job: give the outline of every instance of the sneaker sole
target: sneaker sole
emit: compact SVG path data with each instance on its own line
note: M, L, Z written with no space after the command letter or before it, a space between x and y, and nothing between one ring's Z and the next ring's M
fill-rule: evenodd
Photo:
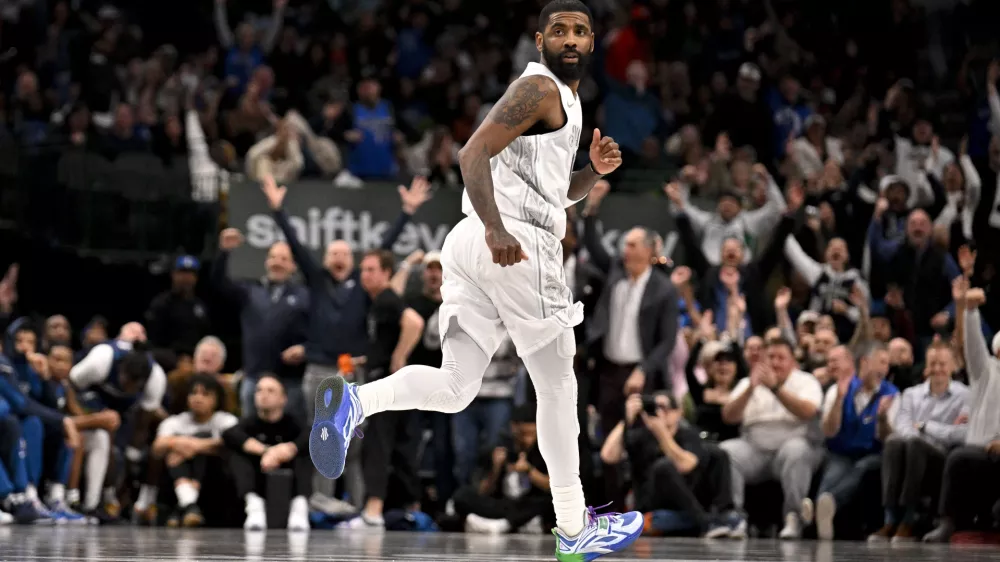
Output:
M645 526L640 526L636 531L629 535L621 542L616 545L614 549L606 553L560 553L557 546L555 557L558 562L591 562L599 557L621 552L631 546L641 535Z
M742 523L737 526L731 529L727 536L728 538L733 540L740 541L747 540L749 537L749 528L744 524Z
M834 536L834 520L836 512L836 507L834 499L830 496L824 494L818 498L816 505L816 513L815 515L818 539L826 541L833 540Z
M318 387L315 397L315 415L309 441L310 457L316 469L324 476L329 479L339 478L343 472L346 460L346 443L342 443L340 432L333 423L333 418L339 409L346 389L346 381L338 375L323 380Z
M916 537L893 537L890 542L893 544L903 544L912 543L916 542Z
M711 529L705 533L704 538L711 539L721 538L728 537L732 530L728 527L718 527Z
M808 525L814 523L815 511L815 507L813 502L809 497L802 500L800 507L800 515L803 524Z

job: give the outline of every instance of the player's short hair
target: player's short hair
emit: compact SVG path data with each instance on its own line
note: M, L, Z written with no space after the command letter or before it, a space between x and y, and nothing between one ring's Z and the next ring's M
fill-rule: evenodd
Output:
M152 360L150 356L145 342L134 342L131 349L122 359L120 365L120 375L127 380L132 381L140 385L144 385L152 371Z
M392 272L395 266L395 256L391 251L383 249L377 249L375 250L371 250L365 253L365 258L374 257L378 259L379 265L381 270Z
M579 0L552 0L543 7L539 15L538 22L538 31L543 33L547 26L552 15L561 12L579 12L587 15L590 27L593 28L593 16L586 4Z

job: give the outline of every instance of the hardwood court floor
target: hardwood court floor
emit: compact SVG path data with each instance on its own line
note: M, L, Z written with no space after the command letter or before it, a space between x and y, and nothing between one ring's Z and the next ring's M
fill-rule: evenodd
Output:
M554 540L550 537L516 535L493 537L432 533L377 533L354 531L314 531L307 536L294 536L282 531L271 531L266 534L247 535L241 530L178 530L118 527L63 527L0 527L0 560L80 562L84 561L103 562L222 560L276 562L296 560L342 562L418 561L423 562L545 562L553 560ZM700 562L704 561L795 562L963 562L1000 561L1000 549L915 544L903 545L873 545L851 542L819 543L810 541L786 543L770 540L753 540L746 542L712 541L692 539L652 539L642 538L628 553L599 560L627 560Z

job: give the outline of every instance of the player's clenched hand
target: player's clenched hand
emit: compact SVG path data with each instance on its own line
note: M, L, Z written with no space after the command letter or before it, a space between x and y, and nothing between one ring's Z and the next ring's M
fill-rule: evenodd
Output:
M528 257L522 249L520 243L509 233L503 229L486 230L486 242L492 254L493 262L503 267L513 265L522 261L527 261Z
M591 164L596 172L602 175L610 174L621 165L622 161L619 145L610 137L605 137L601 138L599 129L595 129L589 152Z

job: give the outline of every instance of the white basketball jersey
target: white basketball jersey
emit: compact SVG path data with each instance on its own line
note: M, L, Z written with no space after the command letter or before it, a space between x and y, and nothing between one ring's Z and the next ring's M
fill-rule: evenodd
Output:
M518 137L501 152L490 160L495 197L500 214L545 229L561 239L565 236L566 224L565 208L576 202L568 199L568 190L582 130L581 100L543 64L531 62L521 76L544 75L555 81L560 93L561 103L567 119L566 124L558 130L542 134ZM463 212L467 215L475 215L467 190L463 195Z

